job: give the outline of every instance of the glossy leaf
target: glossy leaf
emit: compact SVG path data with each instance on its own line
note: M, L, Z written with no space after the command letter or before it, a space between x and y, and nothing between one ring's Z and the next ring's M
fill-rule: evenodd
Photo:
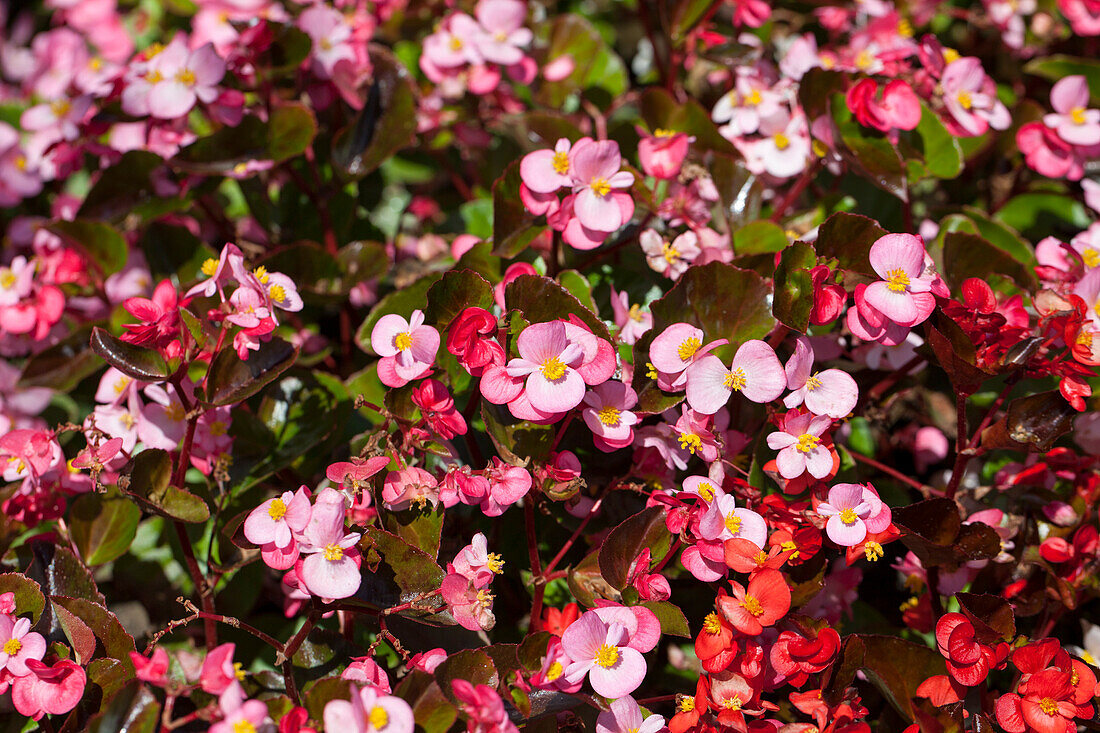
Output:
M774 286L775 292L771 311L777 319L785 325L799 332L807 332L810 314L814 301L814 292L810 269L816 265L816 255L812 246L802 242L796 242L783 250L775 271Z
M660 560L668 550L671 542L671 536L665 524L665 510L657 505L645 509L626 520L612 530L599 548L599 568L602 575L611 585L620 590L627 586L630 567L642 550L648 548L654 560Z
M257 393L291 367L299 355L300 347L289 343L278 337L273 337L269 340L261 343L258 350L248 352L248 360L241 360L234 348L225 348L215 356L209 370L205 400L209 405L220 406L237 404Z
M90 344L93 351L118 370L136 380L151 382L164 382L171 373L165 360L157 351L125 342L115 337L99 326L92 329Z
M728 339L735 346L748 340L761 338L767 335L776 323L768 305L770 289L758 274L720 262L713 262L690 268L663 297L650 305L654 318L654 333L659 333L670 324L678 322L692 323L703 330L707 341L722 338Z
M737 256L779 252L788 246L788 239L786 234L780 226L770 221L757 220L737 230L733 235L733 249Z
M238 126L223 128L183 148L171 161L171 165L191 173L210 175L222 175L258 161L270 161L278 163L301 154L309 147L317 133L317 123L313 114L306 106L299 103L282 103L271 111L269 119L265 121L256 116L246 115Z
M82 380L102 369L102 361L90 347L91 329L81 329L55 344L33 355L25 362L17 384L18 388L46 387L61 392L71 392Z
M980 236L961 232L951 232L944 237L943 246L944 276L952 287L958 289L967 278L975 277L987 281L994 275L1011 277L1020 287L1030 291L1036 290L1038 285L1033 269L1015 259Z
M658 87L649 87L642 96L640 105L642 116L649 128L650 132L655 132L659 129L674 132L683 132L695 138L691 148L702 151L713 151L726 155L737 155L737 150L720 132L708 113L698 102L690 99L683 103L677 103L667 91Z
M489 283L480 275L469 270L453 270L444 274L442 278L433 284L428 290L425 316L427 324L434 325L443 335L456 316L468 307L492 308L494 303L493 290Z
M417 594L439 589L445 574L429 554L407 542L397 535L378 528L368 527L364 534L364 539L375 550L393 571L398 584L403 592L410 594Z
M454 724L459 712L443 693L433 675L418 669L414 669L402 679L394 689L394 695L403 699L412 707L417 726L427 733L444 733Z
M903 530L902 542L919 557L925 567L944 566L951 569L966 562L991 559L1000 552L1000 540L993 528L981 523L963 524L954 500L944 498L933 498L893 510L893 522Z
M108 224L98 221L82 219L69 221L63 220L53 222L42 227L47 231L57 236L67 245L85 254L89 261L95 265L105 277L118 272L126 263L128 252L127 242L117 230Z
M858 274L877 278L870 264L868 253L875 241L887 233L878 223L867 217L859 215L839 212L829 217L821 226L814 247L819 257L823 259L836 258L841 268Z
M30 615L33 621L37 622L45 607L45 598L38 583L21 573L2 573L0 577L0 594L9 593L14 593L15 615L19 616Z
M480 649L466 649L452 654L437 667L434 673L435 680L446 697L455 704L461 704L453 692L451 683L455 680L466 680L475 686L486 685L495 688L499 681L497 670L489 654Z
M507 258L513 258L523 251L547 227L535 224L536 218L527 211L520 198L520 161L513 161L492 185L492 233L494 254Z
M172 471L172 462L167 452L159 449L145 449L132 460L127 484L119 486L129 495L137 499L148 509L168 518L191 523L205 522L210 515L208 506L202 498L170 484Z
M580 318L596 335L610 341L611 337L607 327L597 315L583 306L579 300L558 283L547 277L535 275L521 275L505 287L505 302L508 310L517 309L530 324L561 319L573 314Z
M93 566L110 562L126 552L134 538L142 512L130 499L113 489L104 494L93 493L80 496L71 506L69 519L71 536L85 563Z

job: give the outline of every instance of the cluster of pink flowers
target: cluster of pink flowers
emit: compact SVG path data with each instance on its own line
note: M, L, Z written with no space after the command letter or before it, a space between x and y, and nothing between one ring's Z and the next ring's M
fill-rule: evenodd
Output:
M443 580L440 592L455 620L463 627L474 631L491 629L495 623L492 607L494 596L488 589L494 577L502 572L504 563L499 554L488 552L486 536L479 532L456 556L453 562L447 565L447 575Z
M1016 142L1029 167L1048 177L1079 180L1084 176L1086 163L1100 157L1100 110L1091 108L1089 86L1084 76L1075 75L1062 78L1052 87L1051 104L1053 111L1043 116L1041 121L1025 123L1017 132Z
M7 592L0 595L0 695L10 690L11 703L20 714L39 721L46 714L57 715L67 713L75 707L83 695L87 680L85 670L72 660L61 658L49 665L42 661L47 652L47 642L41 634L32 631L30 618L16 616L15 593ZM55 656L52 649L49 656Z

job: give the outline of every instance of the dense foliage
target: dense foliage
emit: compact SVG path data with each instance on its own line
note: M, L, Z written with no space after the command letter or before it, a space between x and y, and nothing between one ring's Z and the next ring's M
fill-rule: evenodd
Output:
M41 5L0 2L0 470L0 729L15 731L376 732L597 730L601 733L947 731L1067 732L1098 728L1100 424L1092 391L1100 361L1100 180L1100 4L1095 0L861 0L832 5L733 0L48 0Z

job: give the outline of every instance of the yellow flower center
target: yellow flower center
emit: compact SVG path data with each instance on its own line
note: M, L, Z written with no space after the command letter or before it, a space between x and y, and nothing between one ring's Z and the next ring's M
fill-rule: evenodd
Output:
M753 558L757 565L761 566L765 565L768 559L768 555L761 549Z
M904 270L899 268L888 271L886 280L888 289L892 292L897 293L905 292L910 285L910 278Z
M898 24L897 29L897 34L903 37L910 38L914 35L914 30L912 24L906 19L901 19Z
M320 41L320 45L323 50L328 51L333 49L333 44L331 40L327 38L322 38Z
M214 258L207 258L203 263L201 270L206 277L213 277L216 272L219 262L219 260Z
M647 362L646 365L647 369L646 374L648 378L653 379L657 379L659 375L658 371L655 366L651 362Z
M871 562L874 562L882 558L885 553L881 544L875 541L868 541L865 545L864 551L866 559Z
M781 132L774 134L773 139L774 143L777 149L781 151L786 149L790 144L790 138Z
M841 521L846 525L853 525L858 520L858 516L854 510L850 508L844 508L839 514Z
M145 73L145 79L148 83L152 84L156 84L163 81L163 75L159 71L153 70Z
M808 453L817 448L820 442L819 438L813 435L805 433L800 435L795 446L796 450L802 453Z
M1097 661L1095 657L1090 653L1086 650L1082 650L1081 655L1081 659L1088 664L1093 666L1097 666Z
M269 279L269 274L265 266L259 266L253 270L253 274L260 283L266 285Z
M176 403L172 403L166 409L165 414L170 419L177 422L181 421L187 416L182 404Z
M269 507L268 513L271 519L277 521L282 520L287 511L286 504L281 499L277 498L273 499Z
M88 63L88 67L94 71L97 71L101 69L103 65L102 59L98 57L92 57Z
M687 450L693 455L702 447L702 440L697 434L691 433L686 434L682 434L679 438L680 447Z
M153 58L164 50L164 45L158 42L154 42L147 47L145 51L145 59L148 60Z
M952 48L944 48L943 53L944 61L947 63L951 63L959 58L960 58L961 54L956 50Z
M196 76L192 70L188 69L184 69L177 73L176 78L182 84L189 86L194 85L196 81Z
M569 159L567 153L558 151L554 153L552 160L552 166L556 173L563 175L567 174L569 170Z
M22 643L20 640L12 638L5 642L2 648L4 653L13 656L19 653L22 647Z
M336 544L332 543L324 547L323 553L324 559L333 562L339 561L343 558L344 554L343 548Z
M247 720L240 720L235 722L232 729L233 733L256 733L257 730L253 723Z
M739 532L742 522L741 518L732 512L725 516L724 525L730 533L735 535Z
M17 278L11 270L7 268L2 268L0 271L0 287L7 289L13 287L17 280Z
M678 703L678 709L680 712L689 713L694 711L696 706L694 697L683 696Z
M638 304L631 305L628 315L629 319L639 323L643 321L644 314L642 313L641 308Z
M722 704L725 709L735 711L741 710L742 702L739 697L735 697L724 699Z
M71 103L67 100L57 100L50 103L51 110L55 117L63 117L67 115L71 109Z
M661 128L657 128L653 133L655 137L662 138L667 138L672 137L677 133L673 130Z
M498 574L502 573L504 562L499 554L495 553L489 553L487 556L486 565L494 574Z
M796 544L793 540L789 540L782 543L781 548L785 552L792 552L790 559L795 559L799 556L800 552L797 548Z
M911 596L910 598L905 601L899 606L899 610L903 612L916 608L919 604L919 598L915 596Z
M747 595L740 605L750 614L755 617L761 616L763 612L763 608L759 600L753 596Z
M564 670L562 665L559 661L554 661L547 670L545 677L547 681L553 682L561 676Z
M488 590L479 590L476 595L477 600L480 605L484 607L491 605L494 599L494 595Z
M556 357L552 357L542 365L541 371L544 377L549 380L553 381L562 378L566 372L566 366L561 360Z
M807 379L807 380L805 385L808 391L812 391L820 387L821 387L821 381L816 373Z
M370 724L374 729L379 730L385 728L388 724L388 714L384 708L376 705L370 711L368 718Z
M1089 247L1082 253L1082 258L1087 267L1096 267L1100 262L1100 252L1093 248Z
M745 102L747 105L756 106L760 104L762 100L762 96L758 90L754 89L749 94L745 99Z
M619 425L621 412L619 409L611 406L606 406L597 413L597 416L601 423L607 426L612 427Z
M747 382L745 373L740 366L727 374L724 378L724 386L734 391L740 391L745 387Z
M875 59L873 54L869 51L865 49L859 53L856 59L856 64L859 69L865 70L872 66Z
M127 376L120 376L116 381L113 387L116 394L121 394L125 390L132 380Z
M966 110L971 109L973 102L971 94L965 90L960 90L957 94L957 102Z
M592 189L598 196L603 197L607 196L611 189L611 187L607 180L603 178L593 178L590 182L590 186Z
M131 414L127 412L122 414L119 418L125 429L129 430L132 429L136 422L135 417Z
M682 342L677 349L677 356L683 361L689 361L695 354L702 345L700 339L693 337L689 337Z
M227 434L228 427L226 423L222 421L216 421L211 423L208 430L211 436L218 437Z
M1043 713L1050 715L1054 715L1058 710L1058 704L1053 698L1045 697L1040 700L1039 706Z
M238 681L243 681L246 676L246 672L243 667L242 663L236 661L233 665L234 675Z
M713 635L720 633L721 627L719 619L716 613L710 612L704 619L703 624L703 628L706 633Z
M828 152L827 146L819 140L814 139L811 144L811 148L814 154L819 158L825 157Z
M1083 125L1086 121L1085 109L1081 107L1074 107L1070 113L1070 117L1074 124L1079 125Z
M662 245L662 255L666 262L671 264L680 257L680 252L668 242L664 242Z
M269 289L269 293L272 299L276 303L283 303L286 299L286 290L280 285L276 284L271 286Z
M594 658L595 664L605 669L611 668L619 661L620 655L619 648L605 643L599 647Z
M714 501L715 493L713 485L708 482L706 482L699 485L697 489L698 495L708 502Z
M412 338L411 333L407 332L397 334L394 340L394 345L399 351L403 351L412 347Z
M462 40L456 36L452 36L449 44L452 51L457 51L462 49L464 44Z

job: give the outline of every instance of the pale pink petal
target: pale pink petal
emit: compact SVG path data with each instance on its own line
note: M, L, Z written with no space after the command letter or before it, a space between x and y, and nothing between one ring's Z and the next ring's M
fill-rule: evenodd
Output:
M884 279L889 278L892 271L900 269L911 278L919 275L923 269L925 250L921 242L915 235L900 233L898 234L888 234L878 239L872 246L869 253L870 263L877 274Z
M739 347L734 357L731 370L736 373L740 368L745 376L745 384L741 391L746 398L753 402L764 403L777 399L786 387L787 379L783 367L771 346L761 340L749 340Z
M395 344L396 337L400 334L407 333L410 329L409 322L398 314L386 314L377 321L371 333L371 347L379 356L388 357L396 355L399 351Z
M692 364L687 371L686 395L687 401L693 410L708 415L713 415L727 403L733 390L728 384L730 372L717 356L707 355Z
M828 369L814 375L818 385L806 389L804 397L806 405L813 413L839 419L846 417L855 407L859 397L858 387L854 379L847 373L837 369Z
M537 371L528 376L526 383L526 393L533 407L542 411L556 413L566 412L577 406L583 400L586 387L584 381L574 369L566 369L565 374L560 378L552 381L546 378L541 371Z

